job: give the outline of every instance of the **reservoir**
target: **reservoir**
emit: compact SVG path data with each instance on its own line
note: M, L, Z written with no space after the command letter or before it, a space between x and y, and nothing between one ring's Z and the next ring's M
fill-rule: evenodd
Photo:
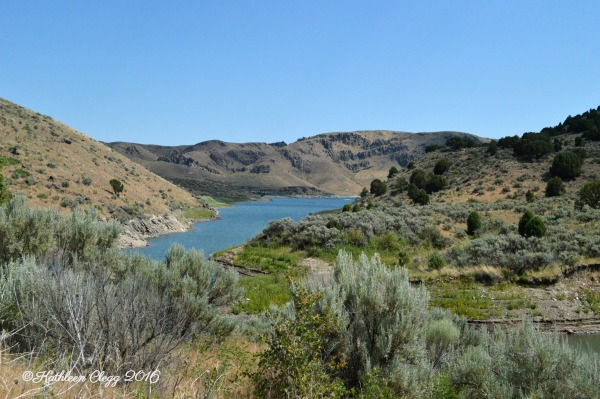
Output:
M338 209L352 202L354 198L272 198L271 200L262 202L250 202L236 203L231 207L219 209L219 220L197 223L193 225L194 230L189 232L170 234L150 239L147 247L129 250L125 252L133 253L138 252L153 259L162 259L172 244L177 243L188 249L203 250L207 257L215 251L242 244L256 235L268 226L268 222L288 217L296 221L310 214L325 210Z
M600 355L600 334L574 334L566 336L566 339L569 344L581 347L585 351L594 352Z

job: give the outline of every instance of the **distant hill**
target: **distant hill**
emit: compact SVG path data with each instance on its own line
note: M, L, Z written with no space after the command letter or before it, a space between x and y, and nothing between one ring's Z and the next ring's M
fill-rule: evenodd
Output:
M56 208L65 212L75 206L97 208L104 216L116 218L124 222L131 219L143 219L150 215L164 215L180 209L203 206L191 194L133 162L101 143L49 117L35 112L0 98L0 166L11 194L23 193L27 198L30 205L47 208ZM116 197L109 182L112 178L124 183L124 192Z
M387 131L359 131L320 134L316 136L301 139L291 144L280 143L231 143L215 140L175 147L118 142L106 144L113 149L161 176L197 194L207 194L223 198L233 199L246 196L269 195L320 195L325 194L356 195L374 178L385 178L391 166L404 166L423 155L427 146L445 144L448 139L454 137L466 138L478 143L485 143L489 140L465 133L455 132L411 133Z

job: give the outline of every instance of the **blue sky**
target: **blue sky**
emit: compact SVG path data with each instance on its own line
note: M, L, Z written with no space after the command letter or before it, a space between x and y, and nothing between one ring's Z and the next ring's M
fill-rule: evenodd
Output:
M383 129L417 132L444 130L464 131L492 138L538 130L600 105L600 30L597 1L255 1L0 1L0 96L63 122L101 141L126 141L171 145L196 143L205 140L287 142L324 132Z

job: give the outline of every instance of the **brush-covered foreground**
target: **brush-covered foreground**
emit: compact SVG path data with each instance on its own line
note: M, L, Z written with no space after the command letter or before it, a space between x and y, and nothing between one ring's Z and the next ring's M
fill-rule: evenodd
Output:
M471 328L464 318L434 307L425 285L410 283L406 268L385 266L378 255L355 257L341 250L332 274L291 275L289 280L273 274L240 283L235 274L197 253L173 246L162 261L153 261L141 256L126 256L114 246L120 226L99 221L93 212L76 211L70 216L62 216L53 211L28 209L23 197L18 196L0 208L0 329L0 397L135 398L494 398L545 397L597 398L600 379L598 358L569 346L557 335L540 333L529 322L512 332ZM247 314L257 297L255 291L268 293L270 300L283 304L255 317ZM29 373L62 372L87 378L80 382L31 380ZM98 382L99 374L121 377ZM288 295L278 288L282 281L289 285Z

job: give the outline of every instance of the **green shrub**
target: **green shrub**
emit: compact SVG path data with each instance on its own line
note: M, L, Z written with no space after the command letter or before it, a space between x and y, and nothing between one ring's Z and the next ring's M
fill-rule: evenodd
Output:
M387 191L387 184L379 179L375 179L371 182L370 189L371 194L376 196L380 196L386 193Z
M474 211L472 211L469 215L467 219L467 234L471 235L471 236L475 234L477 230L478 230L482 227L481 217L478 212Z
M3 175L0 172L0 205L1 205L9 201L11 196L10 197L10 192L9 192Z
M366 197L369 193L369 190L365 187L364 187L361 192L360 194L361 198L362 198Z
M559 153L555 155L553 162L550 168L550 173L555 176L565 179L572 179L581 175L582 171L581 170L582 159L576 154L568 151L564 151Z
M344 206L342 208L342 212L350 212L352 209L352 205L348 204L344 204Z
M427 173L424 171L420 169L415 169L417 170L414 170L410 177L409 182L417 187L417 188L424 189L427 183L428 179Z
M392 166L389 170L387 178L390 179L392 178L399 173L399 170L394 166Z
M444 178L438 175L429 175L427 181L425 185L425 191L428 193L432 193L437 192L444 189L446 186L446 182Z
M518 231L521 236L525 236L525 225L536 216L534 214L531 210L526 210L522 216L519 221L518 227Z
M10 165L16 165L20 163L20 161L19 160L12 157L8 157L0 155L0 169L5 166Z
M14 179L16 179L25 178L31 176L30 172L26 171L28 170L21 169L17 169L12 173L11 177Z
M68 188L70 186L70 182L66 180L63 180L61 183L61 187L66 188Z
M345 396L346 390L342 381L338 378L332 377L329 372L341 366L340 362L330 356L323 344L328 337L336 333L335 320L326 314L315 314L314 310L322 294L310 292L307 288L292 286L291 293L292 300L290 305L279 312L270 315L272 320L272 331L264 338L268 348L261 353L257 371L251 375L255 388L256 398L274 399L285 398L340 398Z
M600 180L594 180L585 184L579 193L579 199L578 203L581 205L587 205L591 207L596 209L600 209Z
M326 227L332 229L330 228L334 228L341 231L342 227L339 221L335 219L330 219L327 223Z
M434 145L429 145L425 147L425 153L433 152L444 148L445 147L441 145L437 145L433 144Z
M433 172L436 175L442 175L447 172L450 167L450 163L447 160L443 159L437 162L434 167Z
M490 156L493 156L497 154L498 146L498 145L497 141L493 140L488 144L486 151Z
M355 203L352 209L352 212L358 212L362 210L362 209L360 205L361 204L356 203L356 205Z
M525 237L537 237L539 238L545 236L547 232L546 226L541 218L537 216L533 217L524 224L524 232L522 235Z
M402 250L401 250L398 255L398 264L401 266L406 266L410 261L410 257L408 253L406 251Z
M84 185L89 186L92 184L92 179L89 177L83 177L82 182Z
M115 194L115 195L119 196L124 190L124 186L122 182L117 179L111 179L109 182Z
M529 203L533 202L535 199L535 194L530 190L529 189L526 193L525 198L526 196L526 201Z
M408 187L408 183L404 177L403 176L399 176L393 181L392 186L391 186L395 193L401 193L405 191Z
M546 196L546 197L550 197L559 196L565 193L565 188L564 184L560 178L558 177L554 177L550 179L549 179L548 183L547 183L545 192Z
M416 204L422 205L426 205L430 202L429 196L424 190L420 189L415 185L414 184L410 184L408 188L407 194L410 199Z
M429 257L428 262L428 266L429 268L434 270L438 270L442 268L446 265L446 260L443 255L442 255L438 253L434 253Z

